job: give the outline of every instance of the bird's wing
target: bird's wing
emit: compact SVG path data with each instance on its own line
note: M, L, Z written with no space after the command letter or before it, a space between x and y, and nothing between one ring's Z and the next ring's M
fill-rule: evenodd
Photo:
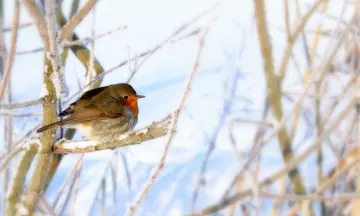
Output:
M87 108L79 110L75 112L73 112L71 116L67 118L42 127L38 129L37 128L37 133L39 133L49 129L52 128L59 126L75 124L82 123L94 120L99 120L109 118L101 112L98 108L94 107L87 107Z
M60 113L59 114L60 117L69 115L70 114L74 113L74 111L81 109L85 107L93 105L92 104L92 99L100 94L105 92L107 86L103 86L105 87L101 87L87 91L76 101L69 105L69 107L65 110Z
M70 124L75 124L82 123L90 121L97 120L113 118L117 118L123 115L124 111L124 106L122 106L118 104L114 101L115 102L99 103L89 106L83 108L75 111L67 118L63 120L62 121L61 125Z
M124 105L118 100L112 97L107 97L100 100L98 100L92 105L103 112L103 114L110 118L116 118L121 116L124 115Z
M105 90L107 86L103 86L105 87L101 87L89 90L85 92L84 93L79 99L80 100L89 100L100 93L104 91L102 90Z
M98 103L73 111L69 117L65 119L59 121L42 127L37 130L38 133L54 127L65 125L70 125L88 122L90 121L97 120L116 118L123 116L125 107L121 104L118 101L109 99L110 100L106 100L102 102L104 103Z

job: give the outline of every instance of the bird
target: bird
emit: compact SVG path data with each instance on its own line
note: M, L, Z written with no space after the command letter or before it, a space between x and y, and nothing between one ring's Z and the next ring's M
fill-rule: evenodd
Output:
M63 111L59 113L58 117L67 117L66 118L37 129L36 133L40 133L49 129L61 126L65 128L71 128L78 129L81 134L91 141L109 142L115 139L122 134L133 129L137 123L139 111L138 104L138 99L144 98L145 96L137 94L134 88L130 84L124 83L119 83L93 89L85 92L78 100L69 105L69 107Z

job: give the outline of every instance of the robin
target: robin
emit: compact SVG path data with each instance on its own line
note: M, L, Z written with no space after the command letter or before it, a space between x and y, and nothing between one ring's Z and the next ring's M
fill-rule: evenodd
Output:
M73 103L65 110L57 116L62 117L68 116L67 118L42 127L37 130L37 134L54 127L63 126L67 128L74 128L79 130L81 134L82 134L90 140L106 142L113 140L119 135L133 129L138 121L138 115L139 111L138 106L138 98L143 98L146 96L138 95L132 86L126 83L120 83L90 90L85 92L78 100Z

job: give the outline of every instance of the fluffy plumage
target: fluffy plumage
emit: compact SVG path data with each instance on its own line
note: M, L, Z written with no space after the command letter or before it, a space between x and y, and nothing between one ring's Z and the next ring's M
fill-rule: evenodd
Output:
M138 98L142 98L145 96L138 95L131 85L123 83L97 88L86 92L75 102L69 105L69 107L59 114L60 117L68 116L67 118L45 126L37 130L38 133L58 126L63 126L67 128L75 128L77 129L90 140L109 141L115 138L119 135L134 128L138 119L138 106L137 102Z

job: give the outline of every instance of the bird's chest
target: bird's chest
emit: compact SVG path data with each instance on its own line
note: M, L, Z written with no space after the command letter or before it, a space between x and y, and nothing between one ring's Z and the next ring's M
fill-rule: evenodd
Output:
M99 120L89 122L77 127L79 129L80 133L87 137L87 138L91 140L95 140L104 142L114 140L120 135L134 128L137 122L137 119L131 115L125 115L127 116L122 116L118 118Z

